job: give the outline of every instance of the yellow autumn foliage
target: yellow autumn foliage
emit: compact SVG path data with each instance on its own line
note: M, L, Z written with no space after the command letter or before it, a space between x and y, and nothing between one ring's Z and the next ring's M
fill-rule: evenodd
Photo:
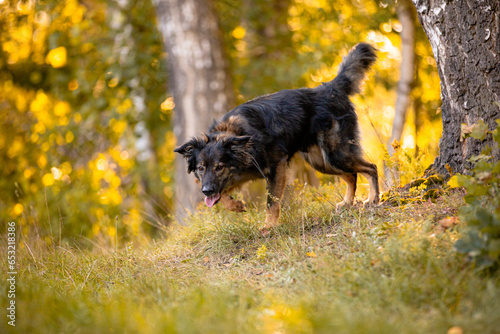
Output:
M46 57L46 62L55 68L60 68L66 65L67 59L67 53L66 48L61 46L54 49L50 50Z

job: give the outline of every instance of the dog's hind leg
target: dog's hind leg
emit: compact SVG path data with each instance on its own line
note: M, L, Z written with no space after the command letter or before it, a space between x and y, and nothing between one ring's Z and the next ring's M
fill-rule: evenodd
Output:
M345 174L341 174L340 177L346 182L347 188L346 193L344 197L344 200L336 205L336 208L339 209L345 206L352 205L353 203L356 189L357 175L356 173L347 173Z
M286 185L286 168L287 162L285 158L279 162L274 171L271 172L271 176L269 178L267 187L268 187L267 209L266 216L266 228L269 228L278 225L278 222L280 214L280 202L284 192Z
M365 161L361 155L361 152L338 149L337 150L330 140L320 142L321 148L318 146L312 146L304 155L307 162L314 168L323 173L335 175L340 175L347 185L347 189L343 202L338 203L337 208L352 204L354 199L354 195L356 190L356 177L359 172L367 177L370 187L368 200L363 203L366 205L377 204L379 201L379 195L378 174L376 165Z
M369 185L369 194L368 199L363 202L365 206L374 204L378 204L379 200L379 192L378 175L377 166L364 160L361 158L359 158L354 167L355 171L364 175L368 179Z
M233 211L236 212L245 212L246 210L245 204L241 201L233 199L229 194L225 193L224 192L221 196L221 202L227 210Z

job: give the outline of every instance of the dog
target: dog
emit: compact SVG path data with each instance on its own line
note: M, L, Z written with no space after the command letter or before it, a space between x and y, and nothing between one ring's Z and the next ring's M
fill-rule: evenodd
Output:
M255 98L236 107L211 126L208 133L191 139L174 150L187 160L187 173L193 172L201 184L201 191L204 195L206 205L210 208L220 201L229 210L241 212L246 210L244 204L232 198L229 194L247 181L263 178L267 181L268 194L267 199L266 228L277 226L280 214L280 202L286 186L286 171L288 163L295 153L300 152L309 165L320 172L340 176L348 185L343 201L336 206L352 205L356 189L357 174L361 173L367 177L370 189L368 198L364 203L369 205L379 203L379 190L377 166L363 159L359 139L358 121L354 106L348 97L359 93L361 83L370 67L376 60L376 49L367 43L358 43L348 54L339 66L338 75L331 81L314 88L305 88L285 90Z

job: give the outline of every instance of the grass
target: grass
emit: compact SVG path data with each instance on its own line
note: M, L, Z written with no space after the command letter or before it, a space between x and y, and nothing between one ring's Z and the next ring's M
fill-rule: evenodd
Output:
M265 238L260 233L264 218L263 209L254 206L244 215L204 209L192 217L190 226L173 228L166 238L139 245L125 244L117 249L97 246L90 250L83 250L75 246L54 247L35 237L21 236L18 247L18 278L16 296L17 316L15 329L8 326L4 314L0 323L0 332L33 333L445 333L456 325L466 333L500 333L500 278L482 275L468 266L452 247L465 226L444 229L439 220L454 215L463 202L461 193L446 194L434 202L412 203L403 206L366 209L355 207L337 212L333 209L337 193L330 184L316 190L312 188L298 189L283 212L283 224ZM7 290L5 274L1 272L1 289ZM7 305L7 295L0 294L0 305ZM2 255L6 247L6 238L2 238Z

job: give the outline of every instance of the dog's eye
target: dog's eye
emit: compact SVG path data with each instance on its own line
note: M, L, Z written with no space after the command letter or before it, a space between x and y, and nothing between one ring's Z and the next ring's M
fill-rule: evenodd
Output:
M199 172L203 172L205 168L204 166L199 166L198 169Z
M220 165L217 165L219 166L216 166L215 171L218 172L223 170L224 166Z

